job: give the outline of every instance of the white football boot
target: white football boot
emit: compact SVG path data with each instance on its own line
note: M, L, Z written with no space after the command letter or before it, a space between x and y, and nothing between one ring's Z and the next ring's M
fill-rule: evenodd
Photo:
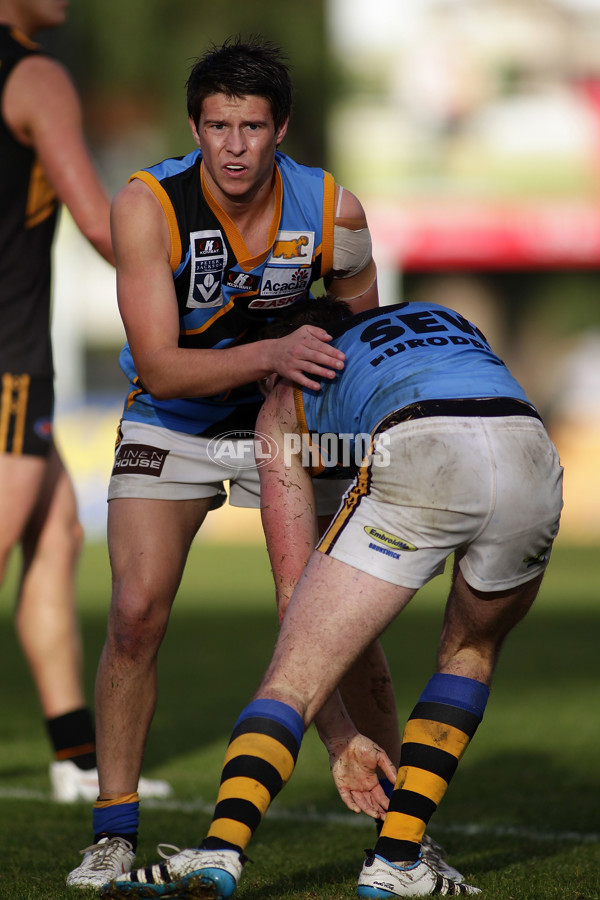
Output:
M387 900L394 897L418 897L436 895L456 896L461 895L472 895L481 893L480 889L460 881L455 881L436 871L432 865L421 858L417 862L392 863L378 855L372 854L367 856L358 880L357 896L374 900Z
M197 900L203 898L214 900L225 900L233 895L247 858L233 850L184 849L167 858L165 862L130 872L117 878L103 888L100 895L105 900L119 900L119 898L176 898L180 900Z
M90 846L81 851L84 857L80 865L67 875L66 883L68 887L91 888L98 889L115 878L129 871L135 862L135 855L132 845L126 840L120 837L102 837L98 843Z
M456 882L464 882L464 876L446 861L446 852L442 846L425 833L421 843L421 856L424 861L429 863L441 874L447 878Z

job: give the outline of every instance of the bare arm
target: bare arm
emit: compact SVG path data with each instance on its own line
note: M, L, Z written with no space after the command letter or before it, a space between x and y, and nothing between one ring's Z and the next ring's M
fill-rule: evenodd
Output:
M308 562L318 540L316 508L312 478L302 463L301 436L298 428L292 386L286 382L279 382L268 396L260 411L256 426L258 432L267 436L273 449L273 456L269 463L259 467L261 486L261 517L275 583L278 612L281 621L299 578Z
M66 205L82 233L105 259L114 264L109 225L109 200L95 170L83 135L81 105L76 91L67 72L59 63L44 56L34 56L23 59L11 73L5 89L3 111L6 122L17 139L34 150L60 201Z
M336 205L334 224L334 269L326 278L325 282L328 294L347 301L351 306L354 314L367 309L376 308L379 304L376 267L372 256L371 239L364 209L356 196L338 185L336 189L335 201Z
M271 392L262 407L257 422L257 430L268 437L272 450L272 460L259 468L261 483L261 515L275 583L279 617L282 621L296 584L305 568L317 542L317 519L313 485L309 472L302 464L301 446L292 386L280 381ZM372 741L358 732L344 706L340 693L336 690L315 717L315 726L328 752L334 781L343 801L354 812L362 811L375 818L384 816L389 801L379 784L377 770L381 769L390 780L395 781L396 772L386 753Z
M388 798L380 784L378 772L382 772L389 781L395 784L397 772L385 751L372 740L358 732L344 705L340 693L337 689L315 717L315 726L328 752L332 775L341 798L352 812L363 812L374 818L384 818L389 804Z
M309 375L331 378L343 367L344 354L329 345L330 337L322 328L304 326L288 336L222 349L179 348L179 316L170 262L170 240L167 223L160 204L152 192L143 182L134 180L119 192L113 202L111 221L114 248L117 261L117 292L119 307L139 377L146 390L159 399L208 396L261 379L274 372L308 387L320 387Z

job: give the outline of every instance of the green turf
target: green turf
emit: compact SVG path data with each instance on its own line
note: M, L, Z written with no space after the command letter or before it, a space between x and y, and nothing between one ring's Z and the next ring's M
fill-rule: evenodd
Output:
M600 631L598 595L598 547L574 548L559 542L541 593L531 613L507 641L484 721L429 829L451 852L451 860L494 900L589 900L600 897L600 770L597 751L600 740L598 638ZM144 772L172 781L176 803L144 806L138 860L142 865L156 860L155 844L164 841L185 847L201 837L209 821L225 747L234 719L251 695L268 660L276 631L272 585L265 552L255 547L222 547L199 543L194 546L161 655L159 706L151 732ZM0 725L0 900L55 900L86 895L63 887L65 877L90 839L91 814L87 803L64 808L49 802L47 775L49 753L30 677L17 648L11 621L11 607L16 565L0 597L0 655L3 683ZM236 895L245 900L353 898L363 848L374 845L374 830L368 821L344 811L329 776L325 751L310 730L291 782L274 804L250 848L251 859ZM431 672L447 581L445 576L423 589L383 639L395 679L401 720L407 716ZM105 547L89 546L80 566L80 606L86 652L85 679L91 697L96 662L103 642L110 581Z

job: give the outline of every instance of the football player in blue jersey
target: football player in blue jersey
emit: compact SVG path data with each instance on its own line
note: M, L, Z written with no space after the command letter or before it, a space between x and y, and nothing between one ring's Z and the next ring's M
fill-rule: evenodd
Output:
M350 809L379 817L385 805L375 767L390 768L383 752L359 734L336 687L367 646L400 614L420 587L442 571L449 555L456 557L438 650L436 670L421 693L405 727L397 779L374 851L369 851L358 880L358 895L365 898L477 894L481 891L424 856L421 844L426 828L484 714L497 657L508 633L526 614L537 595L559 525L562 502L562 467L537 411L477 327L452 310L433 304L408 302L348 317L335 301L322 300L303 310L323 325L329 302L338 321L327 326L334 346L345 352L345 370L333 380L321 379L319 390L272 374L266 381L267 396L256 425L271 441L272 459L260 469L265 535L284 616L273 659L256 694L236 722L226 756L214 815L207 836L196 848L179 851L162 864L123 875L102 891L104 897L230 898L244 866L246 848L271 801L291 776L305 729L313 720L329 752L338 789ZM354 464L358 470L333 521L318 545L312 474ZM294 543L285 539L293 528ZM366 452L356 453L366 439Z
M291 106L291 82L279 49L267 42L235 40L210 49L192 68L187 85L189 121L196 149L137 172L113 200L112 233L116 258L118 303L128 339L119 361L129 383L109 491L108 536L113 588L107 639L98 668L95 703L101 792L93 810L94 842L66 882L72 886L97 887L133 865L139 818L138 782L147 736L156 703L157 657L192 540L209 512L224 503L228 480L230 504L259 508L260 480L251 449L261 397L256 381L272 373L316 390L319 378L332 379L344 366L344 357L321 326L306 325L283 337L255 340L260 327L305 300L313 282L323 279L329 294L347 300L355 312L378 306L377 282L368 226L360 201L322 169L300 165L278 149L286 134ZM399 754L397 718L389 670L379 643L375 640L343 685L344 695L364 731L382 744L393 759ZM318 485L318 513L327 522L339 504L339 484ZM214 456L214 445L224 435L234 449L229 468Z

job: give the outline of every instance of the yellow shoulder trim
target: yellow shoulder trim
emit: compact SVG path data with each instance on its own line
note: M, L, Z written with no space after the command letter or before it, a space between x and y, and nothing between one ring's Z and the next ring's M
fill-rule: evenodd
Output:
M170 267L174 273L182 260L182 245L176 215L171 201L167 193L158 180L147 171L141 170L132 175L128 181L130 182L135 179L141 180L150 188L160 203L167 220L169 230L171 247L170 254Z
M323 235L322 240L321 277L325 276L333 267L334 231L334 219L335 211L334 207L335 189L335 182L333 177L330 173L325 171L324 174L323 197Z
M12 27L10 31L11 37L27 49L34 50L41 50L41 45L33 41L25 34L16 27Z

